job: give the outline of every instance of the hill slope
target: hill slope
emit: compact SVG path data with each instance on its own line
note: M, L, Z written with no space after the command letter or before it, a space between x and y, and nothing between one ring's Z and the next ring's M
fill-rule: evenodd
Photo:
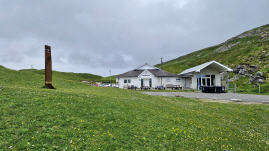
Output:
M249 81L248 76L255 75L258 71L263 72L266 77L269 72L269 24L251 30L243 33L233 38L232 38L221 44L211 47L200 50L164 63L165 64L160 64L156 65L156 66L168 71L175 73L179 73L188 68L213 60L215 60L232 68L236 68L239 64L244 66L246 71L244 75L240 76L240 77L237 81L239 86L242 85L242 81L246 86ZM256 67L254 73L249 73L250 66ZM235 74L232 74L231 77L235 76ZM268 79L265 83L268 83Z
M29 70L15 71L0 67L0 150L233 150L268 150L269 126L269 110L268 105L249 105L229 103L225 104L221 103L215 103L203 102L191 99L149 96L142 94L137 91L131 91L112 88L105 88L91 87L86 84L81 83L79 79L85 79L84 74L82 77L76 74L55 72L53 76L53 85L58 89L52 90L41 88L44 83L43 71Z
M23 86L25 87L27 85L31 86L35 88L39 88L43 86L44 86L44 70L29 69L19 70L19 71L8 69L2 66L0 66L0 72L2 83L1 81L2 86L5 85L10 86L8 85L19 86ZM54 81L58 81L62 83L70 81L74 81L79 82L84 80L91 81L97 81L102 79L103 77L96 75L84 73L71 73L63 72L53 71L53 85L57 88L57 82L54 82Z

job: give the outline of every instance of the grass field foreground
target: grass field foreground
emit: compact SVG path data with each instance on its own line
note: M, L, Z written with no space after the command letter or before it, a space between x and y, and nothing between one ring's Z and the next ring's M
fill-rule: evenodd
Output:
M247 105L230 103L226 104L207 102L203 102L193 99L151 96L141 94L141 92L116 89L112 88L103 88L91 87L84 84L71 74L54 73L54 86L58 89L54 90L50 90L42 88L44 79L42 71L31 70L19 71L14 71L0 67L0 150L111 150L269 150L269 105Z

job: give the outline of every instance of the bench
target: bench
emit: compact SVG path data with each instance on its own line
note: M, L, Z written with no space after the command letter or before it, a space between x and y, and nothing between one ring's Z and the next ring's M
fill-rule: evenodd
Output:
M169 88L173 90L175 89L176 90L182 89L182 87L180 87L180 85L167 84L166 87L167 88Z

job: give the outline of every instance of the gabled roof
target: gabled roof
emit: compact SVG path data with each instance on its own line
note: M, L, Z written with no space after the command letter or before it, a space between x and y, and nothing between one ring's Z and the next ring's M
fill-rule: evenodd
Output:
M165 71L153 66L149 65L147 63L135 69L119 75L116 76L120 78L123 77L138 77L143 71L147 70L155 76L158 77L177 77L178 75Z
M232 69L228 68L229 67L223 65L216 61L209 61L211 62L207 62L203 64L196 66L192 68L190 68L180 73L179 75L183 75L194 72L199 72L203 69L211 65L214 65L220 68L222 72L229 71L233 71Z
M153 66L148 64L148 63L143 64L145 65L140 66L137 68L135 69L138 70L145 70L148 69L146 70L153 69L160 69L158 68Z

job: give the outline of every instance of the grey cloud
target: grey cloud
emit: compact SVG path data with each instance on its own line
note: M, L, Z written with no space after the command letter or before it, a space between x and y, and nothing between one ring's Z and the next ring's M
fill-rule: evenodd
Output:
M207 0L115 0L82 0L74 1L54 0L38 1L34 0L20 1L1 0L0 3L0 55L5 57L0 58L0 64L9 66L13 68L28 68L32 63L37 68L43 68L43 45L48 44L52 45L53 51L54 69L63 71L84 72L106 75L108 75L107 69L112 69L114 74L120 73L140 65L146 62L153 64L160 63L160 57L164 57L166 61L199 49L220 43L246 30L265 24L269 23L269 0L252 1L248 0L229 0L225 1Z

